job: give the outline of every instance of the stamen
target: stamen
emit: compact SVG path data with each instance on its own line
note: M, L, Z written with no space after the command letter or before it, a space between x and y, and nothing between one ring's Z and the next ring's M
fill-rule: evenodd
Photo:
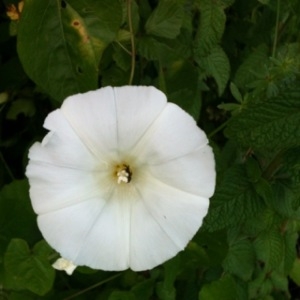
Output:
M117 171L117 180L118 184L124 183L128 183L132 180L131 179L132 174L129 166L124 164L122 167L122 169L119 169L118 173Z
M122 182L128 183L129 173L128 173L124 170L122 170L117 173L118 180L117 181L119 185Z

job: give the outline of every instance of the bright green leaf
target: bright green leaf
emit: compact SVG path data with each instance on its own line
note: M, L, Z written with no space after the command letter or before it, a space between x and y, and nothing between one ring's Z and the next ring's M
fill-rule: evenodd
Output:
M299 286L300 286L300 259L298 258L296 259L295 259L292 270L290 271L289 275L294 282Z
M237 300L237 295L236 284L232 277L228 276L225 276L219 280L208 284L205 284L201 289L199 295L199 300L214 300L218 299L227 300Z
M36 294L41 296L47 293L51 288L54 280L55 272L45 256L40 253L31 252L25 240L17 239L13 239L10 243L5 254L4 261L5 268L10 278L18 288L22 289L26 289Z
M121 24L122 12L121 3L117 0L106 0L98 1L88 0L84 1L80 0L73 0L67 1L53 0L39 1L29 0L25 2L21 20L18 27L18 52L22 63L27 74L40 86L56 100L61 101L67 96L97 88L98 84L98 66L103 52L107 45L114 40Z

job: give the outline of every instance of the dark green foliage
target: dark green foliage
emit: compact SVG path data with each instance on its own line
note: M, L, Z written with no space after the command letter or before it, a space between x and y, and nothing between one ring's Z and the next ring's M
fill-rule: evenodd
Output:
M198 300L299 299L300 269L298 235L300 228L300 88L300 2L296 0L163 0L156 1L84 0L26 0L23 9L16 0L0 0L0 272L0 299L11 300L62 299L131 300L177 299ZM125 85L129 83L131 71L135 72L131 83L138 85L154 85L167 94L169 100L177 104L191 114L208 135L216 156L217 186L204 224L183 252L161 266L145 272L124 271L119 273L99 271L79 267L71 277L62 272L55 272L51 265L58 255L44 241L36 225L36 217L31 206L28 192L29 186L24 175L29 146L45 134L42 125L46 115L57 107L69 95L109 85ZM14 21L8 18L6 11L14 12ZM131 21L128 20L128 1L131 6ZM135 48L132 50L132 27Z

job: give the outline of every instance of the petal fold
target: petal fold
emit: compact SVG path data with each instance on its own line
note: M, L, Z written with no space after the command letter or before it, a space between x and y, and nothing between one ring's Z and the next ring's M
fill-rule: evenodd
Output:
M132 209L131 227L130 262L131 269L138 271L152 268L175 256L178 252L184 249L187 244L195 234L201 225L204 217L207 214L209 202L207 198L202 197L187 193L164 184L149 176L146 176L147 182L144 186L139 187L140 193L140 200L136 202Z
M162 164L144 166L150 172L153 177L166 184L186 192L208 198L211 197L214 191L216 177L214 156L210 146L206 145L193 152L181 157L174 159Z
M208 142L205 134L196 124L193 118L175 104L168 103L162 112L145 134L136 146L133 151L134 156L138 157L140 163L155 164L160 164L185 155L196 150L197 149L205 146Z

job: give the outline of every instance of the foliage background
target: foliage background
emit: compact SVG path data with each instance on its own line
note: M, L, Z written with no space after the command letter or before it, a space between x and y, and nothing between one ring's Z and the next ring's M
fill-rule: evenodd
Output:
M298 238L300 215L300 34L300 2L296 0L57 0L26 0L24 5L11 0L0 0L0 257L0 299L20 300L41 299L105 299L114 300L181 299L222 300L247 299L299 299L300 269ZM59 106L68 95L110 85L117 86L130 83L140 85L154 85L166 93L169 100L176 103L192 115L206 132L214 149L217 165L217 188L203 226L183 252L161 266L146 272L103 272L81 267L70 277L63 272L55 272L50 265L58 256L46 243L39 232L28 195L28 182L24 176L29 146L44 136L43 121L48 113Z

